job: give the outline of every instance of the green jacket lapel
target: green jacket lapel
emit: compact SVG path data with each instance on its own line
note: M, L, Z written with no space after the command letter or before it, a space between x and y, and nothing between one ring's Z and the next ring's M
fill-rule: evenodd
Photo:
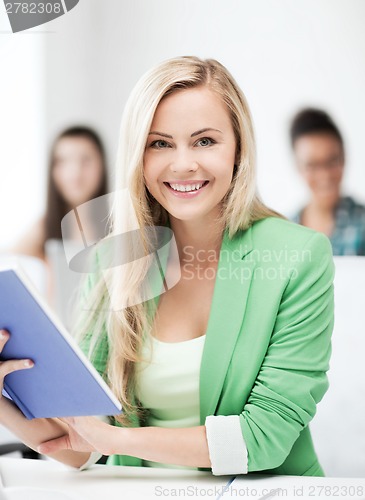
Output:
M204 425L206 416L214 414L217 406L228 367L242 323L255 265L252 259L244 259L252 251L252 225L247 230L238 232L230 241L226 228L223 238L218 265L216 279L202 358L200 376L200 424Z

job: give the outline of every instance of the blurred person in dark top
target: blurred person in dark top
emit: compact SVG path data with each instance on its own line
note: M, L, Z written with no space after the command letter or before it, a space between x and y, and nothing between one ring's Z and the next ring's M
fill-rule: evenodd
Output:
M365 207L359 203L352 197L342 193L341 186L345 164L345 150L342 136L338 128L330 116L321 109L307 108L298 112L292 120L290 131L290 137L296 164L300 174L304 180L310 191L310 198L307 204L290 218L295 222L310 227L327 235L331 242L334 255L365 255Z

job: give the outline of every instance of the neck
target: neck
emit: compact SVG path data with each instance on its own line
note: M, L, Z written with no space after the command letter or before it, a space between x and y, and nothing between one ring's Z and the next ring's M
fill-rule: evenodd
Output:
M223 237L224 224L213 217L206 217L201 219L185 221L177 219L170 215L170 220L171 228L174 234L179 254L180 262L196 260L202 263L210 264L211 261L206 261L206 259L215 257L218 262L219 254Z
M333 216L334 211L336 203L334 204L327 204L323 203L319 200L316 200L314 197L310 202L307 207L308 212L316 213L320 216L324 217L329 216L327 217Z

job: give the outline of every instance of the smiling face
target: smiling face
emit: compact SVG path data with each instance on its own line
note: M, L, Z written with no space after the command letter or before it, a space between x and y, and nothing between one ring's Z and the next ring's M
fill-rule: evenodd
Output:
M214 217L218 214L220 203L230 187L235 160L236 144L234 132L229 112L219 96L205 86L177 91L163 98L156 109L147 142L144 157L144 174L147 188L152 195L167 211L171 217L184 221L197 220L207 221L207 217Z
M99 151L96 146L90 139L81 136L79 137L65 137L60 139L57 143L54 154L53 178L57 189L69 206L77 206L91 199L98 190L102 180L103 172L102 159Z
M300 172L312 193L313 198L317 205L328 208L333 208L337 202L340 195L340 187L343 175L344 161L343 149L341 143L334 135L326 133L317 133L301 136L295 141L294 150L296 161Z

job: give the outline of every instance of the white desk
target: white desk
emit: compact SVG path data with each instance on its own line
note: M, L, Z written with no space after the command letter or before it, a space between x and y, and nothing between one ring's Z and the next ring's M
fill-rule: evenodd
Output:
M57 490L69 495L70 499L79 500L130 500L168 498L192 498L217 499L231 478L230 476L214 476L209 472L149 468L95 465L89 469L81 472L54 461L27 460L2 457L0 461L0 472L5 489L17 487ZM249 476L241 475L234 480L220 498L253 498L257 499L269 489L283 488L287 491L274 497L287 500L310 499L332 499L365 500L365 479L348 478L344 479L295 476ZM39 500L59 500L50 491L43 496L35 495ZM31 499L29 491L15 497L9 496L9 500ZM327 491L319 489L322 485L331 488L331 494ZM303 487L303 496L297 490ZM342 489L347 488L348 494ZM363 490L356 491L357 487ZM354 491L349 491L350 486ZM238 493L234 493L235 488Z
M215 486L223 488L230 478L229 476L215 477L209 472L194 471L177 469L172 469L94 465L89 470L79 471L55 461L35 460L27 460L15 458L2 458L0 460L0 472L5 488L18 486L37 488L45 488L62 491L68 494L76 500L120 500L159 499L158 491L165 489L194 487L211 488ZM160 498L170 498L161 493ZM28 496L24 494L24 500L28 500ZM51 493L48 500L53 500ZM218 495L210 497L214 499Z

